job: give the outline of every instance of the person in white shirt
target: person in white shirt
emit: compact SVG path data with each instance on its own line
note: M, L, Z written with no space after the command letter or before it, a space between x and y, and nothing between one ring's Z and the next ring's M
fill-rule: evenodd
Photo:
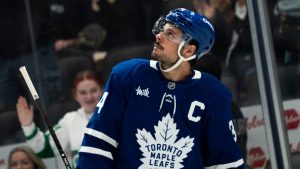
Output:
M67 154L71 153L72 168L76 166L76 160L78 156L78 151L80 147L84 132L85 127L93 113L99 100L103 90L103 86L100 81L92 71L82 71L75 77L74 82L74 87L73 92L75 100L79 103L80 107L79 109L66 113L62 119L53 127L63 149ZM50 136L49 132L44 133L37 127L33 121L34 114L32 106L29 106L25 98L21 96L18 100L16 106L19 120L21 124L23 130L26 137L27 142L40 158L48 158L53 157L60 158L58 151L53 140Z

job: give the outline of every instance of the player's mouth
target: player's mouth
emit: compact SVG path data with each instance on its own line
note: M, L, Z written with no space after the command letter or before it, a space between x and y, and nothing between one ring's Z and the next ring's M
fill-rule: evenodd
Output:
M160 46L158 42L155 42L154 45L154 49L157 49L155 48L162 50L163 50L163 47L161 45Z

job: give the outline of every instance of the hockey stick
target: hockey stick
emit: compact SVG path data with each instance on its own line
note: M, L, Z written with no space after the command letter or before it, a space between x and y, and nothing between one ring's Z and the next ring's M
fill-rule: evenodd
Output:
M42 115L43 118L54 141L57 148L64 163L67 169L71 169L70 163L69 162L65 154L57 137L53 129L53 128L48 119L45 109L41 103L40 99L37 93L29 76L25 66L23 66L19 68L19 69L24 79L37 106Z

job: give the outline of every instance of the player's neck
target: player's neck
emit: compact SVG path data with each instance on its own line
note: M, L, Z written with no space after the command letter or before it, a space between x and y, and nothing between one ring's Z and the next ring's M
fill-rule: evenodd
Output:
M191 73L191 69L189 63L187 62L183 62L179 67L169 72L162 72L162 75L168 80L174 81L174 82L178 81L182 81L185 80L190 77Z

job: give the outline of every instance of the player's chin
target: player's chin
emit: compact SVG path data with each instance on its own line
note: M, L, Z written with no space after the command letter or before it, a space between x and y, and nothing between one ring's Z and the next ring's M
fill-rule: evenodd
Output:
M159 56L155 50L155 48L151 53L151 58L155 60L158 60Z

